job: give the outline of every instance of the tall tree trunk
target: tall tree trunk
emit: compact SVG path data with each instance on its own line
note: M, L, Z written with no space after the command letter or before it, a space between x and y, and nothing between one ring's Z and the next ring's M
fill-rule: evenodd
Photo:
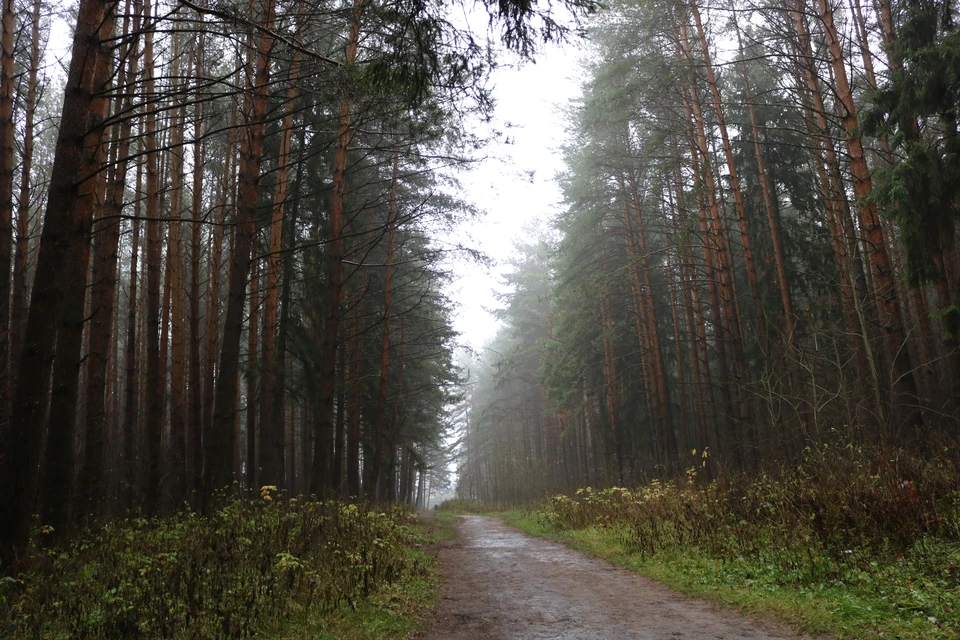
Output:
M296 234L300 199L296 198L290 208L289 222L282 227L286 237L286 246L288 250L284 253L280 305L281 309L277 337L276 353L274 357L276 377L273 386L272 405L273 409L271 425L285 425L284 408L286 395L287 363L286 357L289 332L291 305L291 283L294 272L294 260L291 248L296 244ZM283 439L285 442L284 459L287 469L286 477L288 485L297 496L304 490L299 480L302 476L302 466L297 465L298 440L296 436L295 407L291 407L291 426ZM295 194L301 194L305 162L296 162L297 170L294 188ZM301 128L299 149L301 154L305 148L305 131ZM299 442L299 451L303 451L302 442Z
M220 286L222 266L222 256L226 211L235 205L235 174L236 144L235 135L238 115L236 105L232 107L231 124L228 134L227 150L216 203L210 243L210 255L209 280L206 295L207 301L205 315L204 348L203 409L204 475L204 499L210 495L211 489L205 485L212 461L206 453L208 443L212 437L216 378L220 307ZM234 461L239 459L238 453L234 449L229 454ZM234 448L239 443L234 441Z
M881 326L887 358L891 365L891 387L894 393L893 406L898 412L899 421L909 429L918 429L923 426L921 413L917 410L917 390L913 375L911 359L901 318L900 304L895 287L893 270L887 250L875 204L869 200L872 190L872 182L863 147L852 90L848 80L843 52L833 17L833 11L829 0L818 0L820 16L824 29L836 86L836 94L840 104L840 115L843 125L861 232L868 247L868 255L875 284ZM893 437L900 436L900 424L892 424ZM797 13L804 10L804 0L797 0Z
M660 338L653 287L648 257L648 250L638 185L635 173L632 167L628 171L632 207L636 219L645 298L646 316L653 354L654 376L655 388L658 400L660 436L663 451L666 456L665 463L669 469L674 464L677 451L677 442L673 422L671 405L667 385L667 371Z
M121 224L120 215L123 208L133 117L127 117L114 125L113 162L109 170L106 199L97 225L98 241L94 259L86 379L86 424L82 470L79 477L78 504L78 517L96 517L102 503L107 380L107 361L114 328L118 252ZM127 60L126 66L122 66L118 78L118 87L125 86L127 79L136 77L138 49L135 41L132 51L127 51L126 44L120 47L120 61ZM128 0L123 29L123 35L139 32L140 4L136 6L133 26L130 30ZM128 91L125 99L116 98L116 113L129 113L132 109L132 95Z
M816 169L841 277L841 298L845 308L844 318L847 332L855 338L852 347L857 371L861 374L870 372L869 385L872 390L875 410L881 417L886 413L883 403L878 371L865 316L875 308L869 295L859 244L852 221L843 181L818 78L812 66L813 55L809 32L803 15L794 13L800 70L803 78L798 84L806 84L806 95L801 91L801 99L806 121L814 142Z
M139 375L140 371L137 347L139 338L137 309L138 303L138 271L140 228L140 207L144 161L140 159L137 165L136 192L134 216L132 230L129 293L127 313L125 352L125 382L123 424L123 444L124 476L126 484L121 501L124 507L131 508L139 501L136 497L137 457L135 451L135 432L139 410Z
M172 510L178 508L186 497L186 446L187 442L186 425L186 336L184 303L186 291L184 273L183 240L183 216L185 156L184 131L186 120L186 108L183 92L187 82L180 77L189 78L192 74L192 60L188 62L186 73L182 71L181 57L185 55L183 46L184 34L178 32L173 35L173 66L175 102L171 132L170 164L171 168L170 210L168 232L168 249L167 272L169 277L170 305L170 442L167 448L169 456L166 472L166 483L165 499L169 501L168 508Z
M394 245L397 216L397 188L399 165L399 149L394 151L387 230L387 253L384 280L384 315L377 406L374 428L374 454L371 462L370 485L375 488L379 483L382 463L382 453L386 443L384 437L385 430L390 346L391 304Z
M10 376L9 366L10 344L10 274L12 263L12 219L14 196L14 132L13 105L15 20L14 15L14 0L3 0L0 4L0 25L2 29L0 36L0 424L6 429L10 405Z
M781 241L774 190L770 182L761 145L761 135L754 103L742 40L736 13L732 12L732 21L737 39L741 71L744 83L745 98L749 114L759 181L768 222L778 277L778 281L784 313L786 340L792 356L796 358L798 346L792 304L792 299L786 272L786 263Z
M704 64L717 118L717 124L720 131L723 150L726 162L735 203L735 211L740 232L748 281L752 297L761 347L766 352L767 337L766 322L756 270L743 196L736 164L730 142L719 87L714 72L708 43L696 2L691 2L690 7L695 23L704 59Z
M246 411L246 487L252 494L258 486L269 485L262 476L263 451L259 450L257 424L257 405L261 399L257 394L257 380L260 370L260 365L257 361L259 302L260 304L258 263L254 261L251 267L252 271L250 279L248 334L247 350Z
M200 320L202 313L200 298L200 277L202 242L201 228L204 217L202 201L204 162L203 133L202 129L203 117L203 69L204 31L201 27L197 32L195 44L195 86L193 159L192 204L191 209L192 217L190 251L189 328L190 335L189 352L189 438L193 464L191 481L195 504L202 512L205 508L204 499L205 495L203 481L203 442L206 437L203 427L203 402L201 376L201 346L202 338ZM202 21L202 13L197 16Z
M724 438L730 442L728 448L739 466L743 464L740 438L738 433L741 416L738 394L728 358L737 363L736 354L741 343L739 328L735 321L736 315L730 310L736 295L731 289L732 280L726 247L725 235L720 216L703 119L695 84L691 82L684 97L688 118L692 116L694 129L691 139L691 159L698 192L702 193L701 201L700 222L708 286L711 321L714 326L714 337L720 390L724 408L723 424L726 431Z
M234 426L237 408L240 343L242 329L247 282L251 264L251 253L260 180L260 164L262 156L267 93L270 77L270 58L274 40L270 34L274 22L275 0L264 0L262 4L262 22L267 28L260 34L255 77L251 78L245 100L241 147L239 194L237 205L237 236L231 258L228 296L220 358L220 368L216 387L213 426L206 457L209 462L206 486L207 493L229 485L233 474L232 454L236 437Z
M681 253L681 286L687 323L691 337L694 380L698 403L699 435L701 450L711 445L704 395L704 389L708 391L712 420L715 430L718 424L716 419L705 327L700 296L700 286L697 282L692 249L689 242L684 242ZM673 182L676 193L677 228L685 227L688 219L679 167ZM683 286L683 282L689 282L689 286ZM680 147L675 143L678 153Z
M0 545L7 560L12 557L13 547L26 539L37 497L36 470L40 461L44 417L50 404L48 392L56 342L72 339L77 351L64 353L59 365L78 368L91 223L96 201L95 189L103 162L104 119L108 108L107 88L111 69L110 41L114 35L115 3L108 0L82 0L78 9L78 18L50 184L33 292L19 370L20 380L11 420L10 436L0 458L6 458L9 481L0 483L10 489L11 503L0 515ZM47 505L61 502L69 508L69 487L72 480L73 420L68 423L52 423L48 433L46 458L58 476L48 485L53 493L43 496ZM69 402L72 396L74 404L63 407L65 418L75 418L76 373L71 384L55 390L57 402ZM62 509L54 526L66 526L66 508Z
M288 88L281 127L277 174L270 231L269 250L266 260L266 277L263 306L262 353L260 368L261 411L260 420L260 466L263 480L261 484L283 485L284 436L282 422L273 424L274 404L272 400L276 368L275 355L277 336L277 317L280 271L280 255L283 233L284 206L287 196L290 161L290 148L293 130L293 115L300 61L300 49L294 52L288 76Z
M340 87L338 128L333 161L331 198L330 202L326 309L326 315L324 324L319 376L318 419L318 441L329 440L334 428L334 404L337 372L336 361L342 287L342 272L343 250L342 240L344 191L348 148L352 133L350 92L347 87ZM354 0L345 53L345 63L348 69L355 63L359 41L362 0ZM318 495L324 492L329 476L325 467L326 456L314 456L310 492Z
M10 322L9 383L10 388L9 397L13 398L15 394L27 306L27 263L29 251L29 232L31 189L31 172L33 163L35 114L37 103L38 73L40 62L40 16L41 0L34 0L31 18L31 41L27 96L24 108L24 125L23 148L21 158L21 178L18 204L16 250L13 273L13 285Z
M146 183L145 204L146 226L146 372L145 381L146 387L145 444L147 452L147 468L145 476L145 511L154 515L159 509L164 398L163 383L165 377L160 367L161 291L161 261L162 251L161 226L159 218L159 156L157 152L157 113L160 107L159 103L152 101L147 104L143 139L146 158ZM154 26L152 22L152 5L150 0L144 0L144 82L146 96L155 96L154 61Z

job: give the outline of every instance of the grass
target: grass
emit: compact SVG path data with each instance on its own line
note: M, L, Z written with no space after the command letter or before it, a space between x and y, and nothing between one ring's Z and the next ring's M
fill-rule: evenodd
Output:
M285 625L281 628L268 631L263 637L280 640L382 640L413 637L421 630L428 615L435 607L439 594L437 562L431 551L437 544L455 539L454 526L458 517L450 512L420 518L415 526L416 533L409 553L428 570L423 573L406 577L397 583L389 585L364 602L354 607L342 606L333 612L315 612L305 621Z
M551 536L570 546L665 583L679 591L743 611L749 615L786 623L810 634L827 634L840 639L897 638L907 640L960 639L960 472L949 455L910 458L899 452L868 458L855 450L818 456L800 467L771 473L702 482L692 472L685 482L655 483L639 488L582 489L569 496L556 496L530 509L503 512L506 522L536 536Z
M607 560L614 564L661 582L681 592L739 610L746 614L791 625L806 633L834 635L839 638L918 638L950 637L931 635L928 625L911 629L908 635L887 628L885 635L868 616L856 614L868 612L875 604L844 588L793 589L754 579L749 566L731 564L689 548L670 550L647 558L625 550L621 533L614 529L593 527L577 530L556 531L546 527L529 513L516 511L506 515L507 523L536 536L552 537L575 549Z
M285 500L266 490L260 500L233 500L208 518L187 512L170 519L134 519L115 521L65 540L55 540L49 527L36 529L16 578L0 578L0 638L207 638L238 637L367 640L410 637L419 629L438 596L436 559L429 553L432 546L453 534L448 521L421 522L407 509L296 499Z
M408 577L397 584L389 585L371 598L355 607L343 606L333 613L316 613L303 623L290 624L281 629L273 630L264 636L278 640L381 640L413 637L421 630L428 615L434 608L439 596L438 567L432 550L435 546L456 539L454 527L459 518L454 512L448 510L421 516L416 524L416 536L409 552L428 569L425 573Z
M261 637L279 640L382 640L413 637L422 627L426 616L435 605L438 593L436 574L431 567L430 573L404 580L383 589L367 600L353 607L344 605L332 612L315 611L304 621L294 621L277 628L265 630ZM416 551L426 562L433 563L433 558L423 551Z

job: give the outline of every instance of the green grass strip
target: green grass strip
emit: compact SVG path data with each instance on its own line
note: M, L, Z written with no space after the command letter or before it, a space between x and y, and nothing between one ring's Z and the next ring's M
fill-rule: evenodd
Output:
M630 553L624 546L624 531L613 527L555 530L546 526L531 512L511 511L502 513L507 523L532 535L553 537L570 547L607 560L617 565L659 581L681 592L739 610L749 615L785 623L809 634L828 634L841 639L894 638L906 640L934 640L960 638L960 592L956 581L932 579L923 564L930 563L931 548L924 548L922 564L912 557L875 559L871 571L852 572L841 580L803 583L773 562L765 561L763 550L749 557L717 558L696 547L677 545L653 554ZM937 551L937 562L960 567L960 547L944 545Z

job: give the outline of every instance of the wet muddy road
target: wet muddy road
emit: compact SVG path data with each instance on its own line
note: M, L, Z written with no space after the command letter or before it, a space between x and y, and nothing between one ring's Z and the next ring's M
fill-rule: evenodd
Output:
M511 639L617 640L730 639L743 638L763 640L809 637L792 635L786 630L773 628L672 591L665 586L547 540L532 538L491 517L465 516L457 526L458 539L440 550L443 576L442 597L437 614L422 637L426 640Z

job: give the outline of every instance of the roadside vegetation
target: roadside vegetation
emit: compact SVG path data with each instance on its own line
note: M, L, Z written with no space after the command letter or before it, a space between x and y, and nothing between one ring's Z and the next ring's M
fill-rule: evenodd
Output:
M507 522L536 535L557 536L571 546L649 576L686 593L737 607L748 613L791 623L809 633L825 633L840 638L956 638L960 636L960 480L956 458L946 450L923 457L894 452L869 456L855 449L810 451L804 463L760 474L726 474L709 481L702 477L703 470L691 469L683 480L654 481L635 488L580 489L569 495L556 495L528 509L506 512ZM482 512L482 505L474 505L469 512Z
M277 498L274 487L264 487L259 500L233 500L206 518L188 511L169 519L134 518L112 522L62 543L52 542L57 534L45 526L35 527L17 579L6 577L0 585L0 638L287 638L298 637L352 639L399 638L411 635L437 594L434 561L426 550L437 528L420 526L410 509L297 498Z

